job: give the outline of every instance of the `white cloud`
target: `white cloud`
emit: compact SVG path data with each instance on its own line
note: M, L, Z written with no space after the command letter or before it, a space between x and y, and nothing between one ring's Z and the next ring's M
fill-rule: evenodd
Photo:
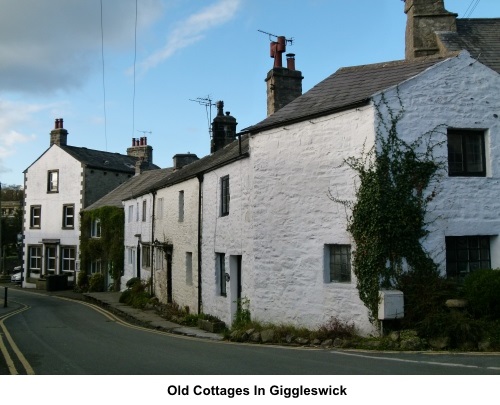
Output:
M139 68L143 74L148 70L155 67L181 49L186 47L202 39L207 31L224 23L232 19L238 10L240 5L240 0L221 0L216 3L190 16L177 24L175 29L170 33L164 46L152 54L139 64Z
M0 0L0 37L2 41L0 45L0 89L11 92L39 94L43 93L80 87L85 83L90 73L99 67L101 62L101 10L99 1L65 0L42 1L38 0ZM135 20L135 0L103 0L103 24L105 52L110 52L122 50L130 51L133 47ZM141 0L138 4L138 30L144 29L163 14L164 6L162 0Z

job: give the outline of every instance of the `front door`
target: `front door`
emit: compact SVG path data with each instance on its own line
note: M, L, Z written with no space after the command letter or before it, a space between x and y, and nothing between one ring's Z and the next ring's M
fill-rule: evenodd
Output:
M57 273L57 246L53 245L46 245L45 252L45 274L48 275L52 275Z
M230 286L231 308L231 318L233 322L236 318L237 313L240 309L241 302L242 296L242 255L235 255L230 257Z
M168 303L172 303L173 299L172 278L172 254L168 253L166 254L167 264L167 301Z

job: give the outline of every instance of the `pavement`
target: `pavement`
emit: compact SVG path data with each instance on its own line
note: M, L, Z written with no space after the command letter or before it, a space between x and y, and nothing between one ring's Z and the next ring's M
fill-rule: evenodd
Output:
M19 286L14 285L10 283L2 283L0 286L0 319L6 314L19 308L18 304L9 298L12 291L22 291L44 295L88 302L97 305L130 323L144 327L174 334L213 340L223 340L223 336L220 334L208 332L199 328L183 326L167 320L162 317L153 309L137 309L119 302L120 292L109 292L79 293L71 290L53 291L48 291L32 289L23 289ZM5 287L7 287L7 307L4 307L5 303Z

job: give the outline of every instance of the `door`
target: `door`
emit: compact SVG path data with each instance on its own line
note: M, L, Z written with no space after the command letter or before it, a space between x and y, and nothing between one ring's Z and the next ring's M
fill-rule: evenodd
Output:
M167 273L166 271L167 277L167 301L168 303L172 303L173 299L172 276L172 256L171 252L166 254L167 264Z
M46 245L45 252L45 273L46 275L50 275L57 274L57 246L53 245Z
M234 321L238 312L240 309L242 298L242 255L235 255L230 257L229 265L230 267L230 286L231 308L231 320Z

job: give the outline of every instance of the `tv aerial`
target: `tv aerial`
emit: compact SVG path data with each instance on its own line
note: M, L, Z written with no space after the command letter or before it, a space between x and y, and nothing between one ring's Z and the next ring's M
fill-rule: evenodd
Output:
M205 106L208 124L208 132L211 139L212 133L211 127L212 115L212 106L216 105L217 104L212 102L214 101L212 100L210 95L206 95L208 96L204 98L202 97L198 97L195 99L189 99L189 100L197 103L200 105Z
M271 41L270 46L270 55L274 60L274 68L282 68L282 54L286 51L286 47L287 43L293 45L294 38L287 38L284 36L280 36L261 30L257 30L260 32L269 36L269 40ZM276 40L271 39L275 38Z

